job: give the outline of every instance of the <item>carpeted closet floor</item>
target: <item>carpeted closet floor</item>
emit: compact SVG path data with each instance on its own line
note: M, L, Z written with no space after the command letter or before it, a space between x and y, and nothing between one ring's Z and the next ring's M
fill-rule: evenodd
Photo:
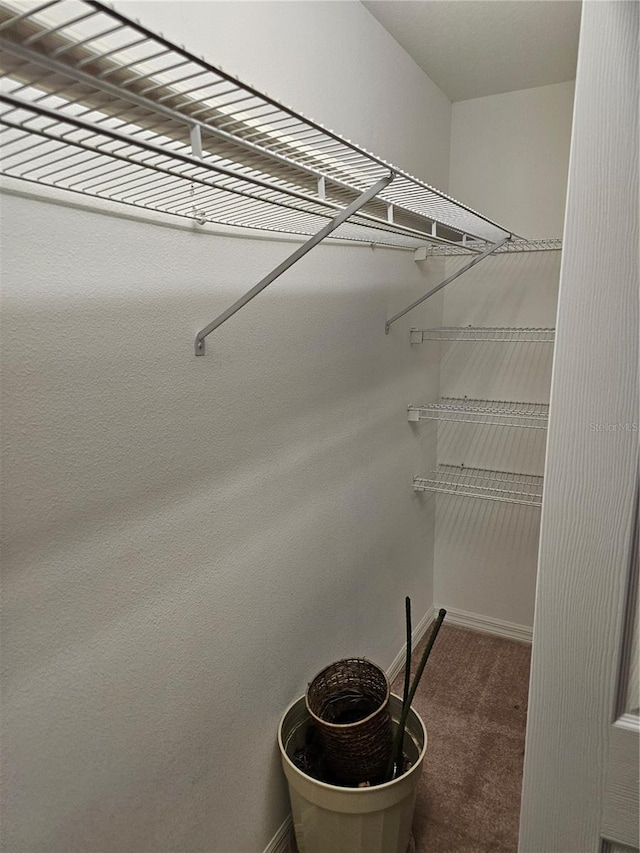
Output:
M427 727L428 743L423 774L418 791L414 823L415 853L516 853L517 848L530 656L529 645L451 626L444 623L433 649L414 702ZM392 685L393 692L403 694L401 674ZM424 645L425 640L414 650L413 661L415 666Z

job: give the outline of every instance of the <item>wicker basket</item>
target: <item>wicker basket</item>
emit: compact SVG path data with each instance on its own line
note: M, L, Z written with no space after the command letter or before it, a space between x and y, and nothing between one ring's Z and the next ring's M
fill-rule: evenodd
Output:
M307 709L321 733L326 761L339 784L356 785L367 782L374 784L383 780L387 771L392 749L392 733L389 706L390 687L385 673L374 664L364 659L352 658L338 661L323 669L309 684L305 697Z

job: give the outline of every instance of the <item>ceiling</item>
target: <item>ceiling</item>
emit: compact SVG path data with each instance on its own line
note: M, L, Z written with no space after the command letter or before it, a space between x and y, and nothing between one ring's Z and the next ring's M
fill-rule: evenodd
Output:
M362 0L365 6L444 93L454 102L571 80L575 78L581 6L580 0Z

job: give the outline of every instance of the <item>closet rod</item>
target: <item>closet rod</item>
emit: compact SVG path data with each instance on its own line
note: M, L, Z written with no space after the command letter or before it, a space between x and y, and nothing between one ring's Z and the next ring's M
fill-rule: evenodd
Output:
M385 325L385 334L389 333L391 325L397 320L409 312L464 273L512 239L513 235L509 235L488 247L483 253L473 258L470 262L401 311L388 320Z
M233 304L198 333L195 340L195 356L201 356L205 354L205 338L227 320L324 239L364 205L390 184L395 177L394 173L390 173L364 192L346 208L342 211L252 288L248 291Z

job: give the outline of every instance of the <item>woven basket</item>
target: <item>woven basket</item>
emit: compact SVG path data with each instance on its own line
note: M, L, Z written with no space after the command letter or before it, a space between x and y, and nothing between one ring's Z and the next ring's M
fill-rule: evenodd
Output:
M392 749L392 733L389 706L390 687L385 673L374 664L364 659L350 658L332 663L318 674L309 685L305 697L307 709L321 733L326 761L339 784L356 785L366 782L374 784L383 780L387 771Z

